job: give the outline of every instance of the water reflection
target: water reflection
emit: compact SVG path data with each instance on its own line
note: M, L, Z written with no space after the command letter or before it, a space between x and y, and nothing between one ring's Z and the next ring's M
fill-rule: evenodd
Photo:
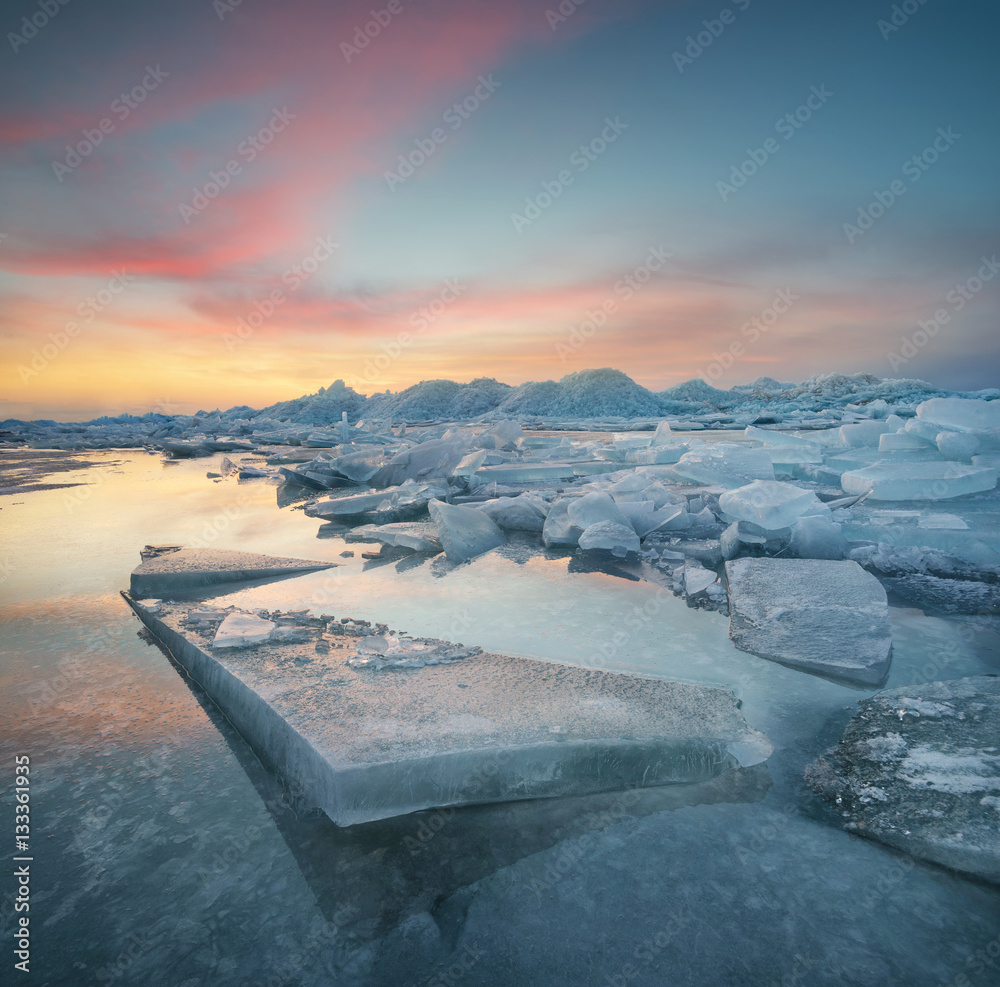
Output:
M275 503L276 489L266 482L211 482L223 457L168 463L156 455L88 452L71 478L85 485L3 498L4 575L0 582L0 764L27 750L38 769L34 820L40 984L159 983L197 984L379 982L350 950L420 911L433 915L443 960L461 936L474 882L510 875L509 914L537 907L535 889L516 882L520 866L573 837L590 838L607 830L606 814L623 809L654 845L693 862L723 860L716 887L694 898L699 875L675 889L638 855L618 861L627 884L605 891L615 910L639 922L630 884L642 884L660 905L672 891L688 896L703 928L714 928L726 910L713 896L726 891L735 917L774 874L789 874L771 888L761 942L783 927L804 950L832 941L861 968L882 971L885 981L920 983L933 952L957 952L956 964L996 936L997 892L918 864L867 912L847 900L832 918L825 905L876 881L893 854L838 831L802 790L802 767L838 738L857 698L870 694L784 668L733 649L721 615L693 610L652 581L649 569L616 563L606 570L517 543L456 568L440 556L403 558L371 566L331 528ZM344 830L304 813L197 689L137 633L139 627L118 595L146 543L201 545L337 562L338 569L282 581L228 587L218 603L293 610L304 600L317 611L381 621L416 635L450 638L496 651L733 688L743 700L743 715L778 747L764 770L741 772L695 789L649 789L624 806L622 793L461 809L444 819L431 812ZM1000 671L998 618L929 617L911 608L893 608L894 657L889 686ZM736 820L748 842L787 805L799 812L796 831L782 829L751 867L724 856ZM552 907L537 947L563 953L591 949L566 932L567 908ZM409 982L433 975L434 964L391 976L380 982ZM14 911L1 900L0 933L9 934ZM914 917L914 900L933 923Z

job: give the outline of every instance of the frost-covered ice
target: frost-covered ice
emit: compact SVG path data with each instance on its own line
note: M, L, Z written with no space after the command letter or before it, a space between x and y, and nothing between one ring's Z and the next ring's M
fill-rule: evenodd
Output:
M838 746L809 768L806 779L836 807L848 830L942 864L1000 884L1000 677L978 676L947 681L931 682L882 692L861 704L858 714L851 720Z
M186 548L182 546L147 546L141 553L142 563L131 572L130 591L138 597L148 597L161 594L187 592L205 587L246 580L274 578L332 568L336 563L276 557L256 553L204 548Z
M892 644L891 629L886 594L878 580L851 560L839 561L745 558L725 563L730 609L730 636L738 648L790 666L862 684L878 684L888 673Z
M285 777L340 826L410 814L424 808L551 797L706 781L737 768L761 764L773 750L767 738L746 724L732 691L490 654L441 641L414 639L348 622L306 617L293 621L305 637L290 643L271 639L251 648L208 648L204 634L190 628L186 605L167 605L156 615L136 603L135 612L203 686L252 746L263 751ZM227 614L223 621L244 626L252 615Z

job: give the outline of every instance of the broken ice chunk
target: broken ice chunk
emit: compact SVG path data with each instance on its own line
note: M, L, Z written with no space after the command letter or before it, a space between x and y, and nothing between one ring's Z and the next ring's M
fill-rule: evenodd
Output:
M470 477L482 466L486 459L487 453L485 449L481 449L469 453L462 457L457 464L451 471L451 476L456 477Z
M790 547L792 553L800 559L818 559L837 560L845 558L848 548L847 541L842 533L841 525L823 516L806 516L798 519L792 529Z
M554 546L573 546L577 545L583 530L570 519L568 512L569 501L563 499L553 504L547 516L543 526L543 542L546 548Z
M935 513L920 516L917 521L918 527L922 529L937 530L967 530L969 526L964 519L953 514Z
M997 483L997 470L951 462L924 462L920 463L881 463L861 469L846 471L840 479L845 493L868 494L871 500L939 500L993 489Z
M822 506L815 493L787 482L759 480L733 490L728 491L720 496L719 503L721 510L731 519L752 522L767 530L776 530L789 527L800 517L807 514L820 514Z
M212 642L213 648L251 647L264 643L270 639L271 633L276 629L276 624L251 614L239 612L233 612L228 615L219 627Z
M437 553L443 549L435 525L430 522L398 522L381 525L365 525L353 530L351 541L376 541L389 547L407 548L419 553Z
M375 450L364 450L347 454L330 461L326 465L345 478L358 482L366 482L384 464L385 455L381 449Z
M639 538L631 526L610 521L597 521L586 528L579 539L579 547L585 551L594 550L603 550L612 552L616 557L625 557L629 552L638 553L640 546Z
M939 451L949 459L968 462L980 450L980 440L976 435L967 433L948 431L943 431L937 435L936 444Z
M723 443L713 446L707 446L685 453L673 468L676 474L686 479L705 484L718 484L731 488L737 488L757 479L774 480L774 471L772 461L766 450L736 444Z
M730 605L730 636L737 648L786 665L859 684L876 685L887 675L891 654L891 627L885 591L877 579L853 561L797 560L771 558L743 558L725 563Z
M497 526L504 530L514 530L539 532L543 530L546 515L536 501L523 494L517 497L504 497L487 501L476 505L477 509L491 518Z
M894 432L899 425L891 425L886 421L873 420L840 426L839 432L840 437L844 444L850 447L879 447L881 436L890 432Z
M986 675L913 685L883 692L865 701L848 725L838 746L807 768L805 777L810 786L837 808L848 830L936 863L1000 884L1000 828L996 811L1000 810L1000 758L997 754L997 739L1000 734L1000 678Z
M715 572L706 568L696 561L685 561L683 572L684 588L685 595L692 598L705 594L709 587L715 584L717 577Z
M451 474L464 457L471 440L471 434L461 433L448 439L430 440L397 453L389 462L370 477L369 481L372 486L378 488L399 485L406 481L434 477L445 477Z
M631 517L633 527L639 537L643 538L652 532L664 529L675 529L690 526L690 520L683 506L674 504L669 504L659 510Z
M441 541L448 559L454 562L464 562L505 543L505 538L501 530L487 514L473 508L449 505L437 500L431 500L428 507L431 517L437 527Z
M631 528L628 520L608 493L598 492L592 492L568 503L568 514L571 521L581 528L585 529L600 521L608 521Z
M505 419L497 423L478 437L477 442L485 449L515 449L519 440L525 436L519 422L509 419Z
M268 556L263 554L219 549L191 549L168 547L169 551L158 551L148 545L142 554L143 561L131 574L131 592L137 596L165 595L170 592L184 592L201 587L239 581L299 574L334 567L334 563Z
M918 419L956 431L972 431L1000 429L1000 400L985 401L977 399L959 398L933 398L919 404L916 410Z
M653 434L651 445L654 446L668 445L672 443L676 440L671 431L670 424L666 421L661 421Z
M879 452L917 452L927 450L930 443L921 436L905 431L890 433L885 433L880 436L878 446Z

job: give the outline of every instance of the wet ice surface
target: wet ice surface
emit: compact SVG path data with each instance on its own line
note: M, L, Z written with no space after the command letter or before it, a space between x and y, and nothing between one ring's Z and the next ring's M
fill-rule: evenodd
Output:
M525 547L517 538L459 567L442 558L369 561L338 537L316 540L318 521L275 507L275 488L262 480L213 484L204 478L217 460L163 464L157 456L87 453L118 465L76 473L91 486L31 493L3 504L5 529L0 698L4 725L2 764L28 752L33 767L33 952L37 983L130 983L425 983L456 965L455 983L742 983L946 983L962 972L975 984L995 983L996 970L974 959L996 940L999 892L841 831L801 781L804 766L839 738L857 700L871 694L783 667L732 647L725 616L688 607L655 582L663 575L637 559L602 567ZM118 596L146 543L199 545L341 562L340 568L209 598L243 608L298 609L309 596L316 611L381 621L416 636L438 637L501 652L731 688L743 699L742 714L777 747L763 769L748 769L742 791L661 789L431 812L344 830L302 812L185 677L137 635L138 626ZM996 618L934 616L892 607L894 653L888 687L1000 671ZM946 511L977 523L964 501ZM1 909L4 936L10 928L9 899Z

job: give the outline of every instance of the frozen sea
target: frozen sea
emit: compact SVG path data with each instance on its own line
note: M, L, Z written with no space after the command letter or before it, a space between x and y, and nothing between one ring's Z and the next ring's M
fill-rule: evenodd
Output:
M12 857L14 757L31 758L31 982L39 985L420 984L436 985L1000 984L1000 890L846 833L801 781L805 766L838 740L856 702L871 693L776 665L733 648L721 615L692 609L669 593L656 570L637 564L602 570L515 543L459 566L423 556L389 563L361 559L368 546L317 536L319 522L276 502L276 487L266 480L212 482L213 459L167 461L142 452L78 453L91 467L49 479L85 485L2 496L0 708L0 763ZM350 616L510 654L731 688L743 700L743 714L776 748L766 765L736 773L724 783L427 812L343 830L312 814L277 783L193 681L145 636L119 595L145 544L198 545L335 561L339 568L212 597L219 603ZM941 618L896 605L891 611L895 654L887 687L1000 671L1000 624L995 617ZM0 886L5 983L10 982L14 883L11 863Z

